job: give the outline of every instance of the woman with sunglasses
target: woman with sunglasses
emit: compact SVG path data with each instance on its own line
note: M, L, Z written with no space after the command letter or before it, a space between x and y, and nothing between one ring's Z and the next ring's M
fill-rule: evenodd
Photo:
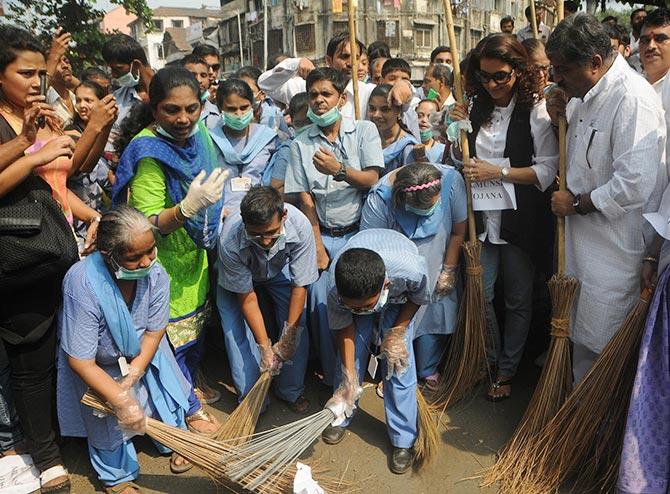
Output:
M122 124L115 146L120 158L112 195L113 205L127 201L147 216L161 234L156 242L158 250L157 259L170 277L170 318L167 328L168 338L174 350L177 363L192 386L202 354L203 331L211 309L208 299L209 281L207 250L215 248L222 212L222 192L227 173L218 167L216 150L206 126L200 119L202 106L200 86L194 76L185 67L160 69L153 77L149 87L149 102L136 106ZM192 388L185 420L191 430L211 434L219 424L203 409ZM173 458L170 469L175 473L184 472L189 466L180 458Z
M478 238L483 242L481 261L484 269L487 327L487 355L490 365L497 365L497 376L488 391L488 399L495 402L510 398L511 384L523 352L532 316L533 282L536 270L548 274L550 270L554 225L548 194L543 193L554 182L558 161L558 145L545 104L539 73L531 68L527 51L515 37L495 33L483 39L471 54L465 71L466 89L471 100L470 109L457 104L449 114L452 120L470 120L474 131L467 135L472 159L463 168L464 176L471 182L503 181L514 184L517 208L476 212ZM493 305L494 287L499 275L503 277L505 306L504 335L502 347ZM461 159L458 146L452 146L453 158Z
M385 168L382 172L382 176L412 161L412 153L414 145L418 144L417 140L405 126L401 119L402 111L401 107L389 103L389 95L393 86L385 84L375 88L371 93L368 104L368 119L374 123L381 137Z

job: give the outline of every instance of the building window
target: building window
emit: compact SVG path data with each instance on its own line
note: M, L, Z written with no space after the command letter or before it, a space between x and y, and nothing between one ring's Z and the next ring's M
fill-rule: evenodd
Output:
M165 59L164 52L164 48L162 44L160 43L155 43L154 46L155 51L156 55L159 60L163 60Z
M342 33L348 32L348 22L346 21L333 21L333 29L332 36L334 37Z
M303 53L314 52L316 48L315 45L315 29L314 24L303 24L295 26L296 47L298 52Z
M433 45L432 40L432 28L429 26L415 26L415 47L420 48L432 49Z
M155 27L155 31L159 32L163 32L164 30L164 24L162 19L154 19L153 22Z
M184 23L183 20L176 20L174 19L171 21L172 27L177 28L182 28L184 27Z
M390 48L399 48L399 29L398 22L394 20L388 20L386 21L377 21L377 40L386 42Z

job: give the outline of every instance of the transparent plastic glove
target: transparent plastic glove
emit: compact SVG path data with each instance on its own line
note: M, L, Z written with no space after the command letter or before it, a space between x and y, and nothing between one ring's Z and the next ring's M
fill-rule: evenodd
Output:
M128 374L122 377L118 380L119 384L122 389L127 390L131 388L143 377L144 371L129 364L128 369Z
M304 328L300 326L291 326L285 321L281 336L278 342L274 344L272 348L276 356L284 363L290 362L294 355L300 342L301 335Z
M134 397L130 390L124 390L115 397L110 403L116 417L122 430L129 435L144 435L146 427L146 419L143 410L138 402Z
M275 353L272 346L269 344L265 345L258 345L261 356L260 370L263 372L268 371L273 377L279 374L283 363Z
M193 216L199 211L214 204L221 199L226 179L230 172L221 168L217 168L205 179L206 172L203 170L197 175L190 185L186 196L181 202L181 212L187 219Z
M358 376L350 372L342 365L342 381L337 389L324 407L332 411L335 416L334 421L330 424L333 426L340 426L349 418L353 415L353 413L356 408L356 402L361 396L363 389L359 384Z
M393 327L387 332L382 341L380 348L380 358L385 358L387 362L387 368L386 379L388 380L394 375L399 377L405 373L409 366L409 355L405 340L407 327Z
M458 121L453 121L448 125L446 134L449 141L453 143L459 141L461 131L465 131L469 133L473 131L472 125L470 120L456 120Z
M454 290L457 279L457 274L458 266L454 265L443 265L442 269L438 277L436 285L435 291L438 296L443 296L448 295Z

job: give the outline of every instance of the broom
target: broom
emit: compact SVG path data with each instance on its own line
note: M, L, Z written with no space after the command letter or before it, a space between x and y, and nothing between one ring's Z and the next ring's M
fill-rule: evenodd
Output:
M146 422L146 434L153 439L169 448L203 471L218 483L222 483L228 488L236 492L240 492L244 489L251 490L247 485L234 481L226 475L226 469L223 462L225 457L233 456L243 458L237 451L234 445L217 441L199 434L165 424L155 419L147 417ZM280 472L275 470L268 472L268 466L260 463L239 480L245 484L249 484L261 478L263 479L252 491L264 494L284 494L293 492L293 479L297 470L295 464L289 464ZM326 478L318 479L319 484L328 492L344 494L353 492L353 484L341 479ZM82 403L96 410L109 414L113 414L112 410L96 395L89 391L82 397Z
M651 296L651 290L645 289L634 307L627 316L622 325L604 349L586 376L577 386L556 415L539 434L534 437L519 454L515 471L504 479L501 492L522 492L526 494L545 494L556 490L573 475L577 474L575 491L581 493L614 492L615 488L626 418L637 366L637 360L646 314Z
M569 337L569 319L579 282L576 278L565 276L565 219L560 216L557 220L558 252L558 270L548 283L552 306L551 339L546 361L539 380L528 406L514 434L501 453L497 461L486 473L483 485L489 486L497 482L504 486L504 478L513 473L527 445L556 414L565 401L572 388L572 367ZM566 150L565 146L566 128L565 117L559 119L559 175L560 179L559 190L566 191ZM562 4L559 5L559 21L562 16ZM501 486L500 492L505 492Z
M477 240L470 180L465 178L467 203L469 240L463 244L466 264L465 299L459 311L458 324L452 338L444 368L440 373L440 380L436 390L431 397L433 407L443 410L463 399L481 378L481 370L484 366L485 358L485 333L486 329L484 291L482 277L483 270L480 263L481 251L481 243ZM451 7L448 0L443 0L443 5L446 16L446 21L454 68L454 77L456 98L461 105L464 101L460 68L460 61L454 31L454 25ZM463 162L469 161L470 156L466 131L461 131L461 145Z

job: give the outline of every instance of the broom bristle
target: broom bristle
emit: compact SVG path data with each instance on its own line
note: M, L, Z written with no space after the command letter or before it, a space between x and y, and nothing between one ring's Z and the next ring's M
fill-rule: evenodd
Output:
M414 446L416 458L415 464L418 470L432 462L437 455L439 434L438 433L438 423L436 415L429 407L422 393L417 389L416 393L418 409L418 436Z
M443 370L440 374L440 378L437 389L431 397L431 407L442 411L463 399L480 380L485 358L485 336L486 328L484 291L482 279L482 268L480 263L481 251L481 244L477 239L463 243L466 262L466 282L464 300L460 307L457 327L452 337Z
M514 434L502 451L496 463L485 472L483 486L487 487L497 482L501 485L498 492L514 494L514 491L506 491L506 478L512 475L529 441L537 435L557 413L569 394L572 386L572 366L570 350L568 321L579 283L575 278L555 274L548 283L552 304L552 334L545 364L535 390L526 410Z
M221 441L226 441L240 444L255 432L259 416L265 401L272 379L272 377L269 372L263 372L252 388L227 419L212 436L214 440Z
M522 492L526 494L544 494L555 491L572 475L578 473L579 492L612 492L618 467L618 457L621 447L620 440L624 430L628 404L634 380L637 358L650 294L645 292L595 362L591 369L577 386L556 415L539 434L529 440L518 458L513 475L505 480L505 489L509 492Z
M214 481L234 492L252 491L264 494L284 494L293 492L293 481L296 471L295 462L282 464L281 469L268 462L255 462L253 457L246 457L236 446L227 443L216 441L209 437L171 426L152 418L147 418L146 434L172 450L203 471ZM314 479L328 492L346 494L357 490L352 482L330 477L317 478L320 473L317 468L314 472ZM256 467L248 470L240 480L232 479L227 473L225 458L236 458L237 462L251 461ZM99 411L112 414L112 410L95 394L87 392L80 402ZM286 426L255 435L257 436L272 436L275 430L291 428ZM332 412L327 411L330 416L332 421Z

